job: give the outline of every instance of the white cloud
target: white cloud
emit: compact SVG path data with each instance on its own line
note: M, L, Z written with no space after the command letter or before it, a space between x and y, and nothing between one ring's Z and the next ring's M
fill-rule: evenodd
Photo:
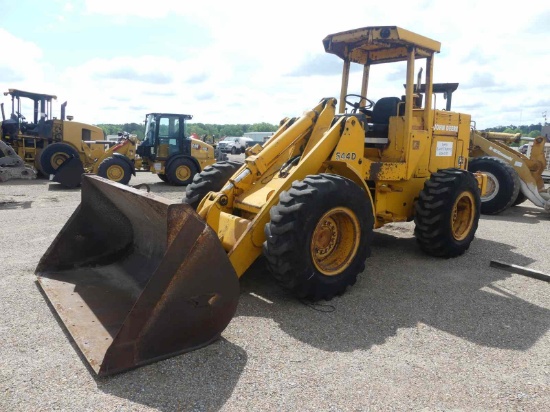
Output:
M542 15L549 15L549 7L544 1L525 1L520 8L496 7L489 2L463 1L459 8L440 1L388 1L383 4L372 1L359 2L351 8L340 7L332 1L304 2L283 0L275 2L239 1L186 2L165 0L149 1L86 0L80 11L72 2L63 3L65 11L85 13L83 18L131 21L136 18L161 20L168 16L181 16L199 27L196 35L210 39L209 48L192 50L184 56L151 56L146 53L110 59L100 56L50 76L47 50L41 51L36 45L19 40L5 31L0 31L0 37L12 36L1 44L19 44L12 49L32 56L30 62L0 62L0 73L16 73L24 88L46 88L68 100L70 112L84 122L113 122L142 121L144 111L180 111L194 114L194 121L208 123L250 123L264 121L275 123L284 116L295 116L312 107L323 97L339 95L341 62L333 56L334 75L326 75L319 69L309 76L304 72L327 60L321 42L327 34L368 25L398 25L442 42L442 53L436 57L434 77L437 82L459 82L460 86L453 98L453 107L471 114L481 128L503 124L536 123L542 120L540 113L550 92L550 81L547 75L550 58L545 42L550 32L536 23ZM369 90L374 98L402 93L400 69L375 67ZM349 93L358 93L360 86L359 74L353 73ZM139 24L134 30L147 30L147 25ZM166 41L177 44L178 38L168 37Z

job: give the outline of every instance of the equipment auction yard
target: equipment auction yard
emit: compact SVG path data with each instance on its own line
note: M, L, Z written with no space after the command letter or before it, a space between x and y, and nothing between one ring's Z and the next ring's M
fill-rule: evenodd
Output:
M93 411L116 410L135 411L156 410L213 411L278 410L344 411L367 410L546 410L550 404L550 296L547 282L489 267L493 259L545 272L550 271L550 215L528 202L495 216L482 216L474 242L464 256L446 260L427 256L418 248L413 233L414 223L390 224L376 231L371 256L356 284L334 300L311 304L303 303L284 291L272 279L260 261L240 280L241 293L237 313L218 341L205 348L116 375L97 379L38 289L34 272L39 260L80 202L80 189L67 189L43 179L10 181L0 185L0 214L3 228L0 243L0 411ZM152 193L180 202L185 188L166 185L151 173L139 173L130 184L148 183Z

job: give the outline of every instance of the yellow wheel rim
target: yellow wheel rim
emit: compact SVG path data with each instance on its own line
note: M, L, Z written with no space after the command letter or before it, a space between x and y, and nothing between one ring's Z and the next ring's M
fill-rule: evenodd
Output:
M52 155L50 159L50 163L53 169L56 170L60 165L66 161L69 157L65 152L57 152Z
M184 181L188 180L191 176L191 171L189 167L185 165L180 165L176 170L176 175L179 181Z
M119 165L111 165L107 170L106 174L108 179L117 182L123 179L124 175L124 169Z
M469 192L463 192L458 197L454 203L451 218L451 226L454 238L459 241L465 239L470 233L473 226L475 211L475 203L474 196Z
M313 262L316 269L325 275L330 276L334 276L340 274L348 267L355 257L358 249L360 238L360 225L356 216L350 209L343 207L338 207L330 210L320 218L313 232L310 249Z

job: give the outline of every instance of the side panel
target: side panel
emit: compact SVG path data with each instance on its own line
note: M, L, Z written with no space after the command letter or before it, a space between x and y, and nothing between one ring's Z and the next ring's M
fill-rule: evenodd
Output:
M201 141L192 139L186 139L189 143L190 151L190 155L196 159L200 166L200 170L203 170L207 166L215 163L215 157L214 150L213 146Z
M429 171L433 173L440 169L456 167L464 168L467 155L464 153L468 146L470 116L453 112L435 111L432 143L430 156Z

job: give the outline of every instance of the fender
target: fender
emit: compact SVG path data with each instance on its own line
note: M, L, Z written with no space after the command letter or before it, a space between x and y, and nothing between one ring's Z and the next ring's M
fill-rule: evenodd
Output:
M185 158L189 159L194 163L197 168L198 172L202 171L202 169L198 161L192 156L185 155L179 154L178 154L171 156L166 162L165 167L165 171L168 170L172 162L177 159L181 158Z
M126 156L121 154L117 152L113 152L112 156L117 158L122 159L130 166L132 174L135 176L136 176L136 172L134 163Z

